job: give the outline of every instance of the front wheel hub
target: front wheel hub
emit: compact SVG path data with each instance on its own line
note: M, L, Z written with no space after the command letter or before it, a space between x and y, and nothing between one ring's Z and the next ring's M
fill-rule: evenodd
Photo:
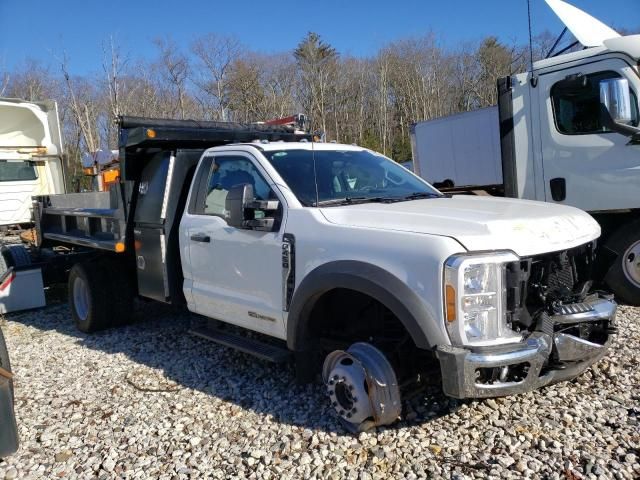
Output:
M341 419L353 430L362 431L380 425L390 424L400 415L401 405L399 389L395 373L390 363L382 352L368 343L359 342L351 345L347 351L337 350L332 352L326 357L323 368L323 377L331 404Z

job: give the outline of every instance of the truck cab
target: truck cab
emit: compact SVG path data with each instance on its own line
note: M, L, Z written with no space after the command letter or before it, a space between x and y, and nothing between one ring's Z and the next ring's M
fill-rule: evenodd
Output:
M272 142L216 147L205 151L198 165L180 225L180 246L186 305L193 312L283 340L299 362L313 370L322 363L323 376L330 399L340 419L356 431L391 421L400 413L399 385L424 372L428 365L439 364L444 392L458 398L497 396L521 392L576 375L603 355L614 330L615 306L608 297L589 293L589 271L599 226L587 215L579 210L523 201L445 196L382 155L357 146L313 143ZM591 331L586 337L576 337L580 323ZM371 407L371 399L381 398L384 408ZM390 388L364 387L376 383Z
M637 200L640 192L640 144L630 142L628 137L603 125L600 111L600 90L605 81L615 79L626 79L630 100L630 117L627 124L637 128L640 119L638 108L640 45L640 34L605 41L605 45L536 62L534 72L512 76L512 98L517 171L515 186L518 197L571 205L590 212L618 211L638 208Z

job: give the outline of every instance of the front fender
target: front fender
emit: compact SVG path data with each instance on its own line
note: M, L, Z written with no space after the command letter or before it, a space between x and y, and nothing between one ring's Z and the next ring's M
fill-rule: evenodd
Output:
M422 299L401 280L389 272L377 266L359 261L344 260L326 263L311 271L302 281L294 293L287 323L287 344L290 349L296 351L304 351L309 349L313 340L308 336L308 326L311 313L316 303L324 293L337 288L351 289L375 298L388 308L402 323L418 348L431 349L440 344L447 343L444 330L440 328Z

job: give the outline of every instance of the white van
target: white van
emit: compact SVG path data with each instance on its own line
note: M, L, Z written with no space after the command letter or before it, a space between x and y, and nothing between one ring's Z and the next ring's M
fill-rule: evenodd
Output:
M62 157L63 151L57 106L54 101L28 102L20 99L0 98L0 226L27 224L31 222L31 197L36 195L65 193L64 176Z

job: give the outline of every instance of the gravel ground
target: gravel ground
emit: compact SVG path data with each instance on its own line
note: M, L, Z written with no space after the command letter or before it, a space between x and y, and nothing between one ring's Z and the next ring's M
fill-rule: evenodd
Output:
M405 420L370 433L352 435L344 431L328 409L321 386L295 386L291 369L278 367L186 334L190 316L161 306L147 305L137 315L138 321L131 326L88 336L74 330L66 304L60 303L38 311L10 315L2 322L16 373L16 410L22 444L19 452L0 462L0 479L27 478L331 478L485 478L640 478L640 308L622 307L619 314L621 333L608 357L578 379L519 396L495 400L461 402L447 399L435 387L405 404Z

